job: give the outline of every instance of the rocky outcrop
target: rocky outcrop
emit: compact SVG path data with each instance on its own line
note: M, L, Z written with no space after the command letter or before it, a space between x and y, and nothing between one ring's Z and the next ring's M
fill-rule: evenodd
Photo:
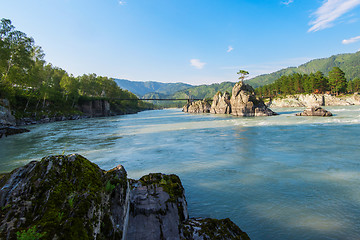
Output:
M91 101L87 101L80 103L78 107L81 112L85 114L84 115L91 117L97 117L110 116L111 113L110 108L110 104L108 101L104 100L89 100Z
M242 80L241 82L236 83L232 90L232 95L230 100L231 108L231 114L237 116L245 116L243 117L252 116L265 116L278 115L271 110L272 109L267 108L263 101L255 95L254 90L251 86L246 84Z
M0 99L0 138L4 137L2 136L8 137L6 136L27 132L29 132L29 130L22 128L20 128L16 127L16 121L15 117L11 114L9 101L6 99Z
M218 92L213 98L212 104L210 109L210 113L217 114L229 114L231 113L230 96L228 92L226 92L223 94L220 92Z
M235 224L228 219L221 220L211 219L189 219L183 187L179 178L175 175L167 175L159 173L146 175L138 180L127 179L126 171L121 165L109 171L104 171L80 155L73 154L66 156L51 156L43 158L40 162L34 161L0 178L0 239L14 239L18 236L36 235L42 239L128 239L132 240L149 239L249 239L246 233L242 232Z
M182 239L191 240L197 240L220 239L230 239L247 240L251 240L245 232L244 232L229 219L221 219L221 220L206 218L207 219L197 218L193 218L185 222L182 226L181 233Z
M231 114L237 116L247 117L258 116L267 116L278 115L267 107L261 99L256 96L254 90L251 86L246 84L242 81L236 83L232 90L232 94L231 99L228 93L221 94L219 91L214 97L211 107L205 100L194 102L183 107L183 112L196 113L208 113L208 112L216 114Z
M211 105L204 99L199 101L191 102L184 106L182 111L184 112L193 113L209 113L210 111Z
M296 116L318 116L325 117L332 116L332 113L326 110L321 108L322 107L308 107L308 108L303 111L304 112L298 113L297 112Z
M8 100L6 99L0 99L0 126L14 126L16 125L16 121L14 116L12 115L10 110L9 109L10 105Z
M360 105L360 95L357 93L350 95L333 96L328 94L303 94L289 95L285 97L280 97L272 99L266 104L270 107L299 107L322 106L337 106L356 105Z

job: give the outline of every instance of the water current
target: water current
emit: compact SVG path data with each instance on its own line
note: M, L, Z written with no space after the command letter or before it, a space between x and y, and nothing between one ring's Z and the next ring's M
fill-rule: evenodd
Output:
M182 113L180 109L172 109L141 112L137 114L104 118L86 119L29 126L31 132L0 139L0 172L8 172L33 160L38 160L48 155L79 153L106 170L122 163L131 178L138 178L150 172L174 173L180 176L185 188L190 216L197 217L230 218L254 240L271 239L360 239L360 105L346 107L325 107L336 116L326 118L308 117L296 117L295 113L300 112L303 108L273 109L281 115L270 117L242 118L222 115L201 114L197 115Z

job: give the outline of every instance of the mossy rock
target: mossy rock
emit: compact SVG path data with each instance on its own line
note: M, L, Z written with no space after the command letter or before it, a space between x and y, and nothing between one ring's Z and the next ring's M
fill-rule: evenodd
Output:
M169 194L170 198L169 201L171 202L175 202L184 195L184 189L181 182L180 178L176 175L173 174L167 175L160 173L151 173L148 175L146 175L140 178L140 180L139 180L143 186L158 185L156 186L162 187L165 192Z
M106 191L106 182L116 185L126 186L126 172L116 171L105 172L96 165L80 155L73 154L66 156L62 155L45 157L39 162L33 162L22 168L15 170L10 174L5 176L10 184L18 182L15 191L1 192L0 199L6 199L10 193L16 197L10 197L3 203L1 215L1 223L17 220L14 227L10 229L10 238L15 238L16 233L25 231L36 226L37 232L44 235L42 239L89 239L100 238L103 234L99 231L102 220L108 224L107 228L113 228L109 223L109 216L110 209L107 203L111 193ZM7 235L7 231L3 228L0 237L2 240ZM3 187L6 184L1 179L0 183ZM110 231L106 228L106 235ZM5 207L10 203L11 207Z

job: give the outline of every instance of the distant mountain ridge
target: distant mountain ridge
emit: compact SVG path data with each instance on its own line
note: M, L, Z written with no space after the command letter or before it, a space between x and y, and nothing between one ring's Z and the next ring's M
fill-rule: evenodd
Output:
M355 53L351 53L334 55L328 58L316 59L310 61L297 67L291 67L287 68L268 74L261 75L246 81L249 84L255 88L268 84L272 83L279 78L284 75L289 75L293 73L298 73L307 74L314 73L317 71L321 71L327 76L329 72L334 67L338 67L345 72L345 76L347 80L351 80L356 77L360 77L360 51Z
M183 90L193 86L193 85L182 83L164 83L152 81L132 81L124 79L115 79L115 81L118 85L120 88L125 89L135 94L139 97L141 98L145 96L146 94L155 93L163 95L161 96L174 94L175 92Z

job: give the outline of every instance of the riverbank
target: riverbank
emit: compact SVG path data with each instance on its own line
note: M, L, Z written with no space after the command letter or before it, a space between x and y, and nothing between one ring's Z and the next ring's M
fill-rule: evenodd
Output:
M297 107L320 106L343 106L356 105L360 105L360 93L355 93L350 95L343 95L335 96L327 94L299 94L277 97L270 99L265 99L265 102L268 107L278 108L289 107Z
M130 114L135 114L141 111L153 109L155 107L150 105L138 106L127 106L125 105L121 106L115 102L110 102L107 100L102 99L86 100L81 101L76 106L72 107L57 108L48 103L45 110L36 111L30 107L28 111L22 111L21 109L11 110L10 102L5 99L0 99L0 137L12 135L29 131L23 128L23 126L38 124L49 123L60 121L75 120L87 118L112 116Z

